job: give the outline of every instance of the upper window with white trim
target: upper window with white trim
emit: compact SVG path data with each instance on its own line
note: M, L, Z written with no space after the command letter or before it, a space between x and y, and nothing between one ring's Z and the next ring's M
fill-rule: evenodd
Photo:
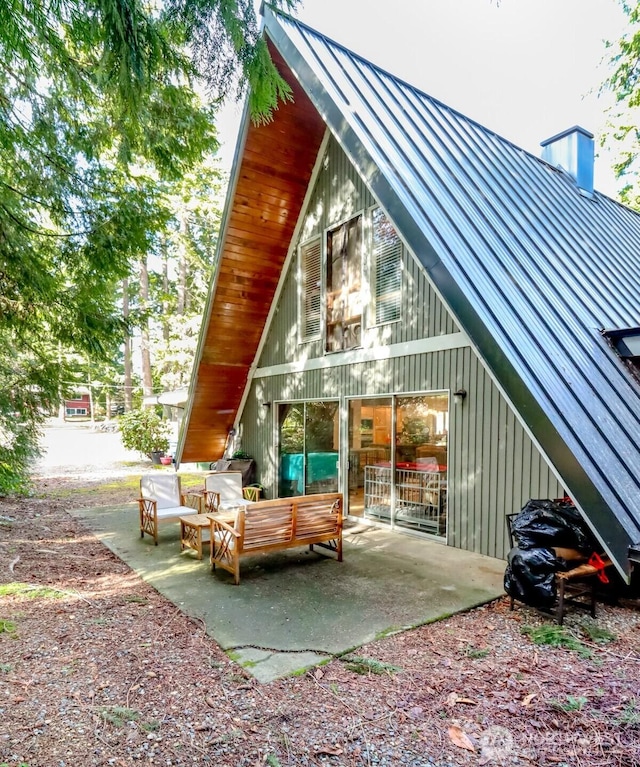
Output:
M366 306L366 322L369 327L400 321L402 308L403 262L403 245L393 225L381 208L376 206L347 220L326 229L323 237L318 235L300 243L298 251L299 277L298 315L299 319L299 339L302 343L323 339L326 352L345 351L362 346L364 310ZM364 259L363 245L366 241L367 255Z
M399 320L401 312L402 284L402 243L394 227L382 209L378 207L372 210L371 219L372 242L371 265L370 279L371 283L372 315L371 323L376 325Z

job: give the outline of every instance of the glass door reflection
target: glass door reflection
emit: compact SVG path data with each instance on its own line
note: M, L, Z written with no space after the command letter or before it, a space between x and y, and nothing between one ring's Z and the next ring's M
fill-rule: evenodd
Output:
M387 479L386 487L378 486L383 475L390 472L390 465L392 437L392 397L359 399L349 400L348 491L348 514L354 516L373 516L390 523L391 500L390 493L390 484Z
M336 401L315 401L300 403L281 403L278 407L279 447L279 482L278 495L282 497L338 491L339 429L339 407Z

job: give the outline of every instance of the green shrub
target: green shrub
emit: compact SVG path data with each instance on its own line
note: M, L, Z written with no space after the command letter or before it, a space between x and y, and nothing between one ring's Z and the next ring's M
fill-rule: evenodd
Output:
M126 449L135 450L150 458L152 452L166 452L169 447L169 441L170 425L155 411L149 407L129 412L119 418L120 432L123 445Z
M529 626L523 626L520 631L529 637L534 644L540 645L545 644L578 652L581 657L588 658L592 657L593 653L586 645L574 636L566 631L564 627L557 625L544 625L536 628Z

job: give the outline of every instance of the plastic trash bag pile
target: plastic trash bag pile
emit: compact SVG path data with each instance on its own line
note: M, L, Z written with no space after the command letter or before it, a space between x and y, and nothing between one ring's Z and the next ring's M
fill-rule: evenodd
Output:
M581 516L570 500L529 500L520 513L510 521L514 546L509 553L504 579L504 587L507 594L524 603L538 608L550 608L555 602L557 593L555 573L573 568L576 563L561 556L559 550L588 558L597 546L596 542Z

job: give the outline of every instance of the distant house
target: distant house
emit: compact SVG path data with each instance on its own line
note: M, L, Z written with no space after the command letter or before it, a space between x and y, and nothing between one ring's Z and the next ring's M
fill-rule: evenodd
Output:
M640 350L640 215L593 190L593 137L578 126L545 142L543 160L527 152L291 18L265 8L265 33L275 63L292 88L294 100L279 107L272 123L257 126L245 116L224 214L218 254L177 455L178 462L215 460L234 444L256 457L259 478L270 496L341 489L348 515L498 558L507 553L505 514L519 510L528 498L571 497L625 578L640 558L640 388L636 376Z
M91 418L91 399L88 390L81 389L73 393L75 398L64 400L64 420L82 419Z

